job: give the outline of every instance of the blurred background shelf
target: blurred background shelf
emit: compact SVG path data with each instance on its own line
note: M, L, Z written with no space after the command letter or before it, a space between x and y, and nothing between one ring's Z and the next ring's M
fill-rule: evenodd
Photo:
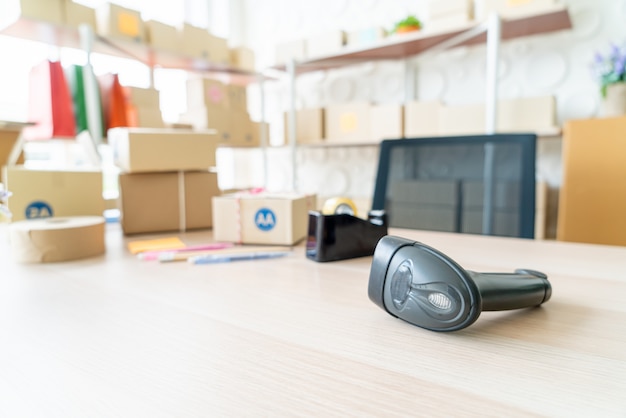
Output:
M471 23L451 30L437 31L428 31L428 29L388 37L376 45L358 48L347 48L340 53L319 57L315 57L297 62L297 73L303 73L334 68L374 60L385 60L409 58L424 52L438 45L470 30L480 27L482 23ZM501 40L505 40L569 29L573 26L567 8L563 6L555 6L540 13L502 20ZM455 46L463 46L480 44L486 42L486 33L484 31ZM286 65L276 65L272 69L286 71Z

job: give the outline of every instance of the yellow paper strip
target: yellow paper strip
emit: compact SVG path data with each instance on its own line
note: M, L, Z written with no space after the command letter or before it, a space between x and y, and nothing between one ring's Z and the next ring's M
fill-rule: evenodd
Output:
M171 237L169 238L165 238L149 240L137 241L130 242L127 244L129 251L133 254L137 254L141 252L162 250L179 249L187 246L177 237Z

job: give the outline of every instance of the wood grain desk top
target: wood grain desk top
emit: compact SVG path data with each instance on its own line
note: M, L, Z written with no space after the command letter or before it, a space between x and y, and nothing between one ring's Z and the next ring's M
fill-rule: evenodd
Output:
M388 315L366 297L371 257L328 263L316 263L305 258L302 245L288 258L209 265L141 262L129 254L118 226L108 226L106 256L68 263L20 266L11 260L6 228L0 227L0 417L170 417L257 416L479 416L510 417L541 416L626 417L626 248L536 241L393 229L392 234L415 239L442 250L468 270L506 272L523 267L547 272L553 287L553 298L541 308L504 312L485 312L472 327L453 333L436 333L418 328ZM210 231L180 235L190 244L210 241Z

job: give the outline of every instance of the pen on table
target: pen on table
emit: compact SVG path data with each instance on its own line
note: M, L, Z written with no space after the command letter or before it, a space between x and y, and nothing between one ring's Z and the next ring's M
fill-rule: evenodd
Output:
M291 254L291 251L277 251L275 252L255 252L235 254L225 255L215 254L211 254L196 256L189 258L187 262L194 264L210 264L246 260L265 259L276 258L286 256Z
M172 254L182 252L214 250L229 248L235 245L231 243L211 243L209 244L205 244L199 245L189 246L181 248L166 250L148 251L137 254L138 259L145 261L159 260L159 257L163 254Z
M159 255L159 262L168 262L187 261L190 257L209 255L218 255L225 256L243 253L262 252L281 252L291 251L292 248L283 246L252 247L241 246L233 246L235 247L222 249L197 251L177 252L167 252Z

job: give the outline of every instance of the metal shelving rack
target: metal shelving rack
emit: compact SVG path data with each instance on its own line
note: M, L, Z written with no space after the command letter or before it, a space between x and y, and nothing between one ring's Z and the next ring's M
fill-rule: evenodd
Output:
M132 59L141 62L150 68L179 69L198 73L219 79L229 84L246 85L256 83L260 85L261 115L261 121L265 122L264 90L263 85L267 78L263 73L248 71L187 56L173 52L160 50L146 44L118 39L107 38L95 34L94 29L89 25L82 25L78 28L66 26L20 16L8 22L0 17L0 34L44 43L54 46L71 48L83 50L87 53L86 75L92 82L87 81L85 89L90 136L96 146L103 142L102 132L97 103L98 97L95 77L91 68L90 57L93 52L123 58ZM260 134L262 148L266 148L269 142L265 130L262 126Z
M567 8L563 6L554 6L540 13L502 20L497 14L492 14L485 22L469 24L449 31L419 31L385 39L378 44L363 48L346 48L341 53L308 59L300 62L292 60L285 65L273 67L273 69L287 72L290 82L291 96L289 114L289 130L288 137L292 155L293 189L297 191L298 185L296 170L296 76L311 71L327 70L370 61L404 59L407 64L405 75L405 86L412 86L411 79L413 72L407 59L428 52L432 53L453 47L486 44L487 79L485 96L486 108L486 134L496 134L498 86L497 76L500 44L504 40L570 29L572 24ZM485 235L492 233L494 180L493 176L493 145L485 148L485 185L483 223ZM415 92L407 89L407 99L413 99ZM547 135L555 135L552 131Z

